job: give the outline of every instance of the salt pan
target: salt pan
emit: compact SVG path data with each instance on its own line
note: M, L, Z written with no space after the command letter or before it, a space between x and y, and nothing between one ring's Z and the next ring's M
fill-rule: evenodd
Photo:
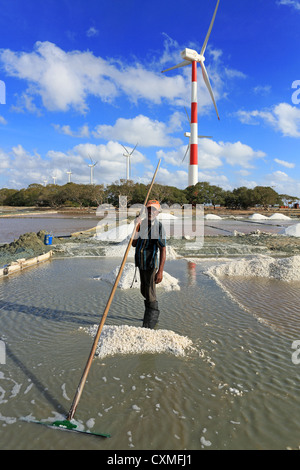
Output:
M120 354L165 353L170 353L176 356L185 356L187 350L192 349L192 341L187 337L181 336L170 330L154 330L146 328L136 327L131 327L126 325L118 326L110 326L104 325L101 333L99 342L96 351L96 355L101 359L105 357ZM95 336L99 325L94 325L90 327L81 327L79 328L95 338Z
M118 287L122 289L128 289L132 287L135 288L140 288L140 281L139 270L135 268L135 263L127 263L124 267L120 281ZM180 290L179 281L166 272L164 270L163 278L162 282L156 286L162 288L168 291ZM119 272L120 266L117 266L114 270L109 273L100 276L95 278L97 280L103 280L108 282L114 284L116 278ZM135 282L132 281L135 279Z

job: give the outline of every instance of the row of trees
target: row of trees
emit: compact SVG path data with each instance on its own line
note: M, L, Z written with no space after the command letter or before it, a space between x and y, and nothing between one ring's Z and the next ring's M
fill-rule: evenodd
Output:
M139 203L143 203L149 186L131 181L121 180L109 185L88 185L69 183L61 186L52 184L45 186L37 184L31 184L25 189L17 190L4 188L0 190L0 205L13 206L31 206L56 208L61 207L96 207L104 203L112 204L117 207L119 203L119 196L126 196L128 206ZM284 205L288 203L298 201L297 197L280 194L270 187L258 186L253 189L242 187L237 188L232 191L228 191L207 182L200 182L195 185L182 190L175 187L157 184L154 185L150 196L170 206L174 204L205 204L220 205L232 209L245 209L258 205L264 208L274 205Z

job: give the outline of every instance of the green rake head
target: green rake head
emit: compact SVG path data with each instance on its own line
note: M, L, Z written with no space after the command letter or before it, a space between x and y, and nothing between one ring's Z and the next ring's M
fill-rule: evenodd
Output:
M77 426L69 421L70 420L55 421L52 423L48 422L34 421L27 421L26 419L26 422L32 422L30 423L40 424L49 427L56 428L62 430L70 431L84 434L88 435L92 436L91 435L99 437L107 438L111 437L110 434L104 433L98 433L90 431L86 431L77 429Z

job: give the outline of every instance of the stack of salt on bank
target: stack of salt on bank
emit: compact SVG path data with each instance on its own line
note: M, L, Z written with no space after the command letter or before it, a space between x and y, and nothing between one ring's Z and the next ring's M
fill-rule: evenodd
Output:
M279 213L274 213L273 215L269 217L269 219L274 220L291 220L291 218L283 214Z
M106 232L98 233L96 233L95 238L100 241L120 242L124 241L127 237L130 237L132 233L134 228L134 224L132 222L131 224L127 224L121 225L110 230Z
M165 353L170 353L176 356L185 356L187 351L192 349L192 341L187 337L181 336L169 330L154 330L146 328L136 327L132 327L125 325L119 326L103 326L99 342L96 351L96 355L101 359L105 357L120 354ZM98 325L94 325L90 327L81 327L79 328L93 337L97 334Z
M219 220L223 219L219 216L214 214L208 214L203 217L207 220Z
M287 258L280 258L278 259L266 256L260 256L250 260L243 259L238 261L235 261L212 267L205 273L213 277L221 277L225 276L232 277L240 276L247 277L261 277L281 280L282 281L300 281L300 255Z
M135 269L135 263L127 263L124 267L119 283L118 287L122 289L139 288L140 284L139 270ZM162 282L156 286L162 288L167 291L180 290L179 281L166 272L164 270L163 278ZM114 284L120 268L118 265L114 270L109 273L105 274L95 278L97 280L103 280L109 282L110 284ZM134 278L136 280L133 282Z
M249 217L249 220L265 220L269 218L261 214L257 213L253 214Z
M284 229L280 232L280 234L297 237L300 237L300 223L297 223L297 224L290 226Z

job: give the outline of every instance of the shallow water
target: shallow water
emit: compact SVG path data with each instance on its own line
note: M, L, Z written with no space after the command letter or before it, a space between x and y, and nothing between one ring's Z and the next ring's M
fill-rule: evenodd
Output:
M87 230L96 226L99 221L96 217L69 217L56 215L50 216L45 216L39 215L33 216L29 216L18 218L19 217L4 218L0 218L0 244L7 243L11 243L21 235L28 232L37 232L40 230L45 230L55 236L61 236L70 235L71 233L83 230Z
M167 261L166 271L180 280L181 290L172 292L159 290L160 320L159 327L191 338L196 349L183 357L166 354L117 355L103 359L95 358L75 417L86 429L112 434L110 439L103 439L56 430L22 421L26 417L39 420L61 418L68 411L91 347L91 337L79 329L99 322L111 289L110 284L94 279L102 273L109 272L120 263L120 259L92 258L56 259L0 281L0 336L6 347L6 364L0 364L0 449L107 449L148 450L241 449L272 449L299 448L300 365L292 363L292 341L300 339L300 331L297 325L300 285L295 283L286 291L286 283L271 280L264 285L251 279L228 281L223 288L203 273L214 261L202 261L197 264L182 260ZM106 324L140 326L143 313L143 302L137 288L126 291L117 289ZM276 319L269 321L276 306Z

